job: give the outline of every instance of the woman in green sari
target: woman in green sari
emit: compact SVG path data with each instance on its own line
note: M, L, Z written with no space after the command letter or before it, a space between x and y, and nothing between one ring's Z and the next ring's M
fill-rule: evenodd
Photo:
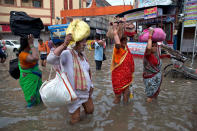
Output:
M27 103L27 107L30 107L40 103L41 101L40 95L39 92L40 87L42 84L42 73L39 68L38 63L39 58L39 54L35 47L34 46L33 42L34 40L33 36L31 34L26 38L24 37L20 39L20 44L19 57L19 61L18 63L20 71L20 77L19 82L22 89L23 90L25 99Z

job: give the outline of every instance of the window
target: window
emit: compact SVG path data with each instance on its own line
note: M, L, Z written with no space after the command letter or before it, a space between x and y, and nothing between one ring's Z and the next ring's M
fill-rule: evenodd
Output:
M0 0L0 4L15 5L15 0Z
M171 30L172 32L171 23L168 24L167 23L165 29L166 37L166 41L171 41L172 39L171 34L172 34Z
M5 0L5 4L10 4L14 5L14 0Z
M17 41L12 41L14 44L19 45L21 44Z
M51 0L52 13L52 17L54 20L55 16L54 4L54 0Z
M64 0L64 9L66 9L67 11L68 7L68 0Z
M21 5L24 7L29 7L42 8L43 6L43 0L22 0Z
M73 0L69 0L69 9L73 9Z
M30 1L28 0L22 0L22 3L28 3Z
M6 41L6 45L14 46L12 45L14 44L12 44L8 41Z
M34 0L32 1L33 3L33 7L40 8L42 7L42 3L41 0Z
M82 4L81 0L79 0L79 8L81 8L81 4Z

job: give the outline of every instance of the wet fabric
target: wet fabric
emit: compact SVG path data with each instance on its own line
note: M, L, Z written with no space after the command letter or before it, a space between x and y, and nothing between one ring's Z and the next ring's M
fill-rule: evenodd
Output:
M41 54L47 54L47 45L44 43L40 44L38 44L38 49L40 53L41 51Z
M47 56L47 54L41 54L40 57L41 60L46 60Z
M26 69L34 67L37 63L38 62L28 62L26 61L27 57L30 53L22 51L19 55L20 66L24 69L28 68Z
M148 98L149 97L156 97L159 93L158 91L160 90L160 86L162 81L162 77L161 68L162 64L160 58L159 50L158 48L160 47L157 47L157 51L155 53L147 54L146 50L144 56L144 68L143 75L145 87L145 92Z
M41 102L40 93L39 95L39 90L42 84L42 74L40 70L39 69L38 65L35 65L34 67L27 69L22 69L20 65L20 64L19 62L20 76L19 82L24 94L25 99L27 103L27 107L31 107L32 106L40 103Z
M147 96L148 97L152 97L150 98L155 97L159 94L156 93L160 90L160 86L162 81L162 74L163 73L159 72L153 77L144 79L144 83L146 88L145 87L145 92Z
M121 48L120 49L116 49L114 46L114 49L112 57L111 72L112 70L112 82L113 90L115 94L121 94L124 89L130 85L131 85L132 81L133 81L134 65L133 57L131 53L129 51L127 46L125 49L125 50Z
M99 45L96 41L95 44L95 57L94 55L95 60L99 61L103 61L103 46Z
M112 60L113 58L112 62L113 60L112 66L116 66L115 65L120 63L121 58L123 57L126 52L126 50L121 48L120 49L114 48L113 52L114 51L112 58L113 56Z
M75 55L75 53L72 49L71 51L73 58L74 72L75 85L75 89L78 90L86 90L87 88L87 84L85 76L83 70L82 71L78 58L76 53Z
M95 60L96 68L96 70L101 70L102 62L103 61L99 61Z

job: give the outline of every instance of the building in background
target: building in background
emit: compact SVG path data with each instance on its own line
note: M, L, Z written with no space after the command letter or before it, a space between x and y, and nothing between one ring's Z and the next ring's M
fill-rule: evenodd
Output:
M87 3L86 0L0 0L0 34L3 38L4 39L18 40L20 38L17 36L12 35L9 24L10 15L10 11L21 11L26 12L29 16L34 17L38 17L42 20L45 27L45 28L41 33L41 38L44 40L48 40L49 38L48 26L51 25L57 24L61 24L62 23L62 19L60 16L60 11L66 9L74 9L85 8L87 7Z
M182 39L180 47L181 52L192 52L197 53L197 36L196 38L197 34L197 0L185 0L184 3L184 8L182 14L185 14L183 15L182 32Z
M0 0L0 35L2 35L3 39L14 39L16 40L20 38L17 36L12 35L9 24L10 15L10 11L23 11L27 13L29 15L33 17L40 17L42 20L45 27L46 29L49 24L50 26L52 22L51 13L51 5L49 1L50 0ZM43 35L43 32L42 33Z
M66 9L61 11L61 16L63 19L62 23L69 23L71 20L76 19L82 19L87 22L90 26L91 30L90 39L94 39L95 35L98 34L105 36L109 26L109 21L112 21L113 17L118 14L125 11L132 9L134 7L131 5L126 5L112 6L105 0L87 0L87 8L74 9L70 10L71 9Z
M159 5L168 5L172 4L172 0L133 0L133 2L136 7L136 8L140 8L145 7Z
M133 0L133 2L135 9L146 8L155 5L174 5L174 9L175 11L174 15L169 16L169 14L164 16L163 18L164 21L166 16L167 20L166 23L162 28L166 31L167 35L167 40L165 40L169 43L172 43L174 48L183 52L193 52L193 50L197 51L197 47L195 45L194 41L197 41L197 40L193 39L195 38L195 33L197 22L197 0ZM164 11L168 8L163 9L163 11L164 15L166 12L173 13L168 10ZM144 17L144 13L142 10L141 15L143 17ZM149 24L151 23L150 21Z
M91 29L91 33L89 39L94 39L94 38L96 34L101 34L99 35L104 36L106 34L109 24L110 19L114 17L110 16L106 16L108 15L102 16L86 16L86 14L82 16L81 14L80 14L76 16L68 16L72 13L72 14L76 14L79 11L83 10L83 8L92 8L92 5L96 4L95 5L94 7L99 7L112 6L105 0L79 0L79 3L76 4L79 5L78 8L69 8L67 3L65 6L67 7L63 9L65 10L64 11L72 10L69 14L69 12L65 13L62 18L64 21L61 23L68 23L72 21L74 19L81 19L88 23ZM73 10L71 9L79 9L79 10Z
M90 26L91 30L90 39L95 39L96 34L98 34L102 36L103 37L105 37L107 31L109 26L109 21L112 21L110 20L114 17L113 16L109 16L105 15L107 16L100 16L92 17L88 17L84 18L84 22L85 20ZM103 0L96 0L96 6L99 7L111 6L107 1ZM92 4L92 0L87 0L87 7L90 8Z
M45 27L41 32L40 36L44 41L49 39L49 37L48 26L56 24L62 24L65 18L61 17L61 11L66 10L78 9L89 8L91 7L92 3L96 3L95 6L100 7L107 7L105 6L111 7L111 5L105 0L94 0L0 0L0 34L3 38L4 39L17 40L20 38L17 36L12 35L9 24L10 12L11 11L21 11L26 12L29 16L34 17L38 17L42 20ZM113 15L102 15L104 16L82 17L66 17L66 22L70 22L72 20L76 18L79 18L84 20L90 25L91 29L91 34L90 38L95 38L93 37L97 34L95 33L105 36L106 33L109 25L109 20L110 22L112 18L113 20ZM120 6L114 7L118 10L125 9L125 11L128 7L128 4L127 6L121 7ZM128 8L132 8L131 4ZM113 10L110 11L114 11L114 8Z

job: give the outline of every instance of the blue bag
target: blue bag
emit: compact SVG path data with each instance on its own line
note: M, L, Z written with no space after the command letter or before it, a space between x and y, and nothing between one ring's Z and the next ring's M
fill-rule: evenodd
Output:
M67 29L69 24L60 24L58 25L54 25L48 26L48 28L50 32L51 40L52 40L54 44L61 42L65 42L64 41L66 34L66 29Z

